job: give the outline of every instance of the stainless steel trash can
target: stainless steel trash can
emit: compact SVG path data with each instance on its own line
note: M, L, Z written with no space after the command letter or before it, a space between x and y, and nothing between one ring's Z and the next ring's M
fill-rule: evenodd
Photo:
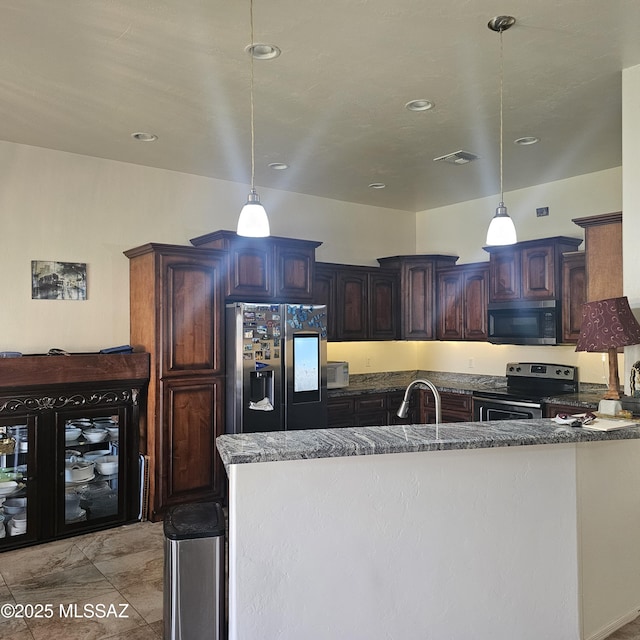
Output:
M164 640L219 640L224 637L225 595L225 520L221 505L217 503L192 503L173 507L167 513L164 520Z

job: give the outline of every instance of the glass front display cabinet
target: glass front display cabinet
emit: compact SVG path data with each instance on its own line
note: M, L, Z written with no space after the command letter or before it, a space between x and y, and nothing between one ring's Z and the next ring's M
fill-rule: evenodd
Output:
M125 462L136 454L128 450L128 441L120 434L130 422L129 408L125 405L106 409L108 413L97 409L75 413L62 412L57 415L58 455L57 475L60 487L56 493L57 533L62 534L85 528L89 525L122 522L127 520L127 495L124 489L136 485L137 477L127 477L128 473L136 470L128 468ZM62 478L65 482L62 491Z
M36 538L36 528L34 524L35 507L37 500L37 489L35 469L36 416L24 416L20 418L9 419L0 418L0 545L20 539L30 542Z
M0 551L136 521L141 515L141 461L138 453L139 403L148 379L149 365L148 353L134 354L110 354L72 355L67 357L25 356L0 362Z

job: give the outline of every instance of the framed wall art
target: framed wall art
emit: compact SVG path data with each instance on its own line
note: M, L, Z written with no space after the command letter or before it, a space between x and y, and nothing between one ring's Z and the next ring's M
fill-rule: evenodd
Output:
M35 260L31 262L32 284L32 299L61 300L79 300L83 301L87 299L87 263L80 263L49 261L39 261Z

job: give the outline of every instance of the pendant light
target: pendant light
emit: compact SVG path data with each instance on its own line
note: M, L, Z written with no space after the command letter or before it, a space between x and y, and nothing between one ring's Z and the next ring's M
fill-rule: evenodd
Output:
M504 202L503 179L503 81L504 77L503 64L503 47L502 34L516 22L515 18L511 16L498 16L489 21L488 28L499 33L500 37L500 194L500 201L487 233L486 244L490 246L514 244L517 240L516 230L513 221L509 216Z
M262 205L255 189L255 142L254 119L254 38L253 11L253 0L250 0L250 18L251 32L250 45L247 49L251 59L250 74L250 103L251 133L251 188L247 200L240 213L237 228L237 234L241 236L256 237L268 237L270 233L269 222L266 211Z

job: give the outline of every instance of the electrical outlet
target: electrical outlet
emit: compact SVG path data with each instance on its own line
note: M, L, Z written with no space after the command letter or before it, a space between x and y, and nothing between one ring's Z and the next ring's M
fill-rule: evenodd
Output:
M469 369L473 369L474 367L474 358L472 357L468 359L468 367Z
M542 207L540 208L536 208L536 213L537 217L549 216L549 207Z
M371 361L370 357L366 357L365 360L365 366L366 368L370 368L371 366Z

